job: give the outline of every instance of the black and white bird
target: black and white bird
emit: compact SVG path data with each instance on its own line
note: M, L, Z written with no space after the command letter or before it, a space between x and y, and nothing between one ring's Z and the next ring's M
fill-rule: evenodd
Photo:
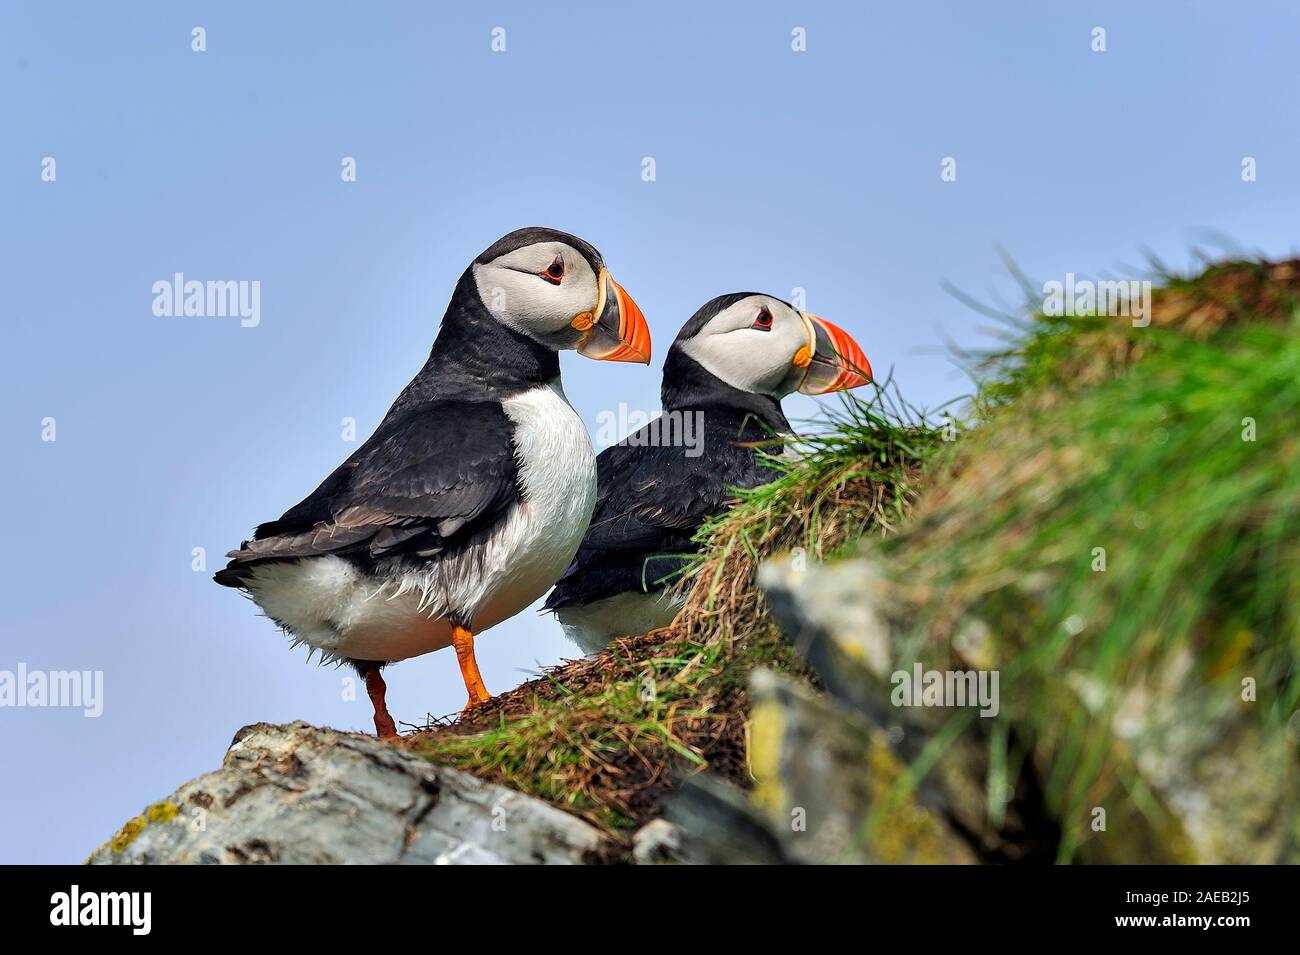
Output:
M861 386L870 380L871 369L859 346L843 330L770 295L734 292L709 301L684 325L665 358L661 394L663 415L597 456L598 492L592 520L575 559L547 598L545 609L555 612L567 635L585 652L594 652L616 636L637 635L671 623L682 604L669 587L696 549L691 539L706 519L722 510L738 488L751 488L774 480L777 472L762 462L761 453L774 454L773 438L792 433L779 401L793 392L815 395Z
M586 429L561 390L558 350L573 349L590 358L648 363L651 339L639 307L609 275L599 251L577 237L548 228L525 228L506 235L477 257L459 279L426 363L393 404L374 434L308 496L274 521L261 524L214 580L246 591L263 611L294 638L332 660L352 662L365 679L380 736L396 735L380 670L385 664L453 646L469 696L467 709L490 698L474 661L474 636L519 612L547 591L573 559L596 501L595 457Z

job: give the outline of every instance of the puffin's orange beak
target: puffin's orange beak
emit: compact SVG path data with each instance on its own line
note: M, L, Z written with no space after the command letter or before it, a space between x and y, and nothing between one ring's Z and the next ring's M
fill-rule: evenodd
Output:
M602 268L599 276L600 292L596 321L588 327L586 337L577 347L578 354L598 360L650 363L651 343L649 329L643 314L631 296Z
M794 364L807 369L798 390L802 394L817 395L859 387L872 380L872 369L861 348L844 330L817 316L801 312L809 333L809 344L796 353Z

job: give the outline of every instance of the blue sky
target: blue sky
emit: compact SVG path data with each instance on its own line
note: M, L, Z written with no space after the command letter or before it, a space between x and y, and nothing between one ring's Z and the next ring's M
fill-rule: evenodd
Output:
M1148 3L808 4L318 4L31 4L7 7L0 32L2 247L7 305L0 362L4 524L0 669L103 670L104 715L92 720L70 709L0 708L0 861L79 861L129 817L195 774L216 768L233 733L246 722L299 720L370 730L369 704L344 700L344 672L310 666L250 604L209 581L223 551L301 497L356 446L340 439L345 416L364 438L424 359L457 276L496 237L523 224L555 225L592 241L645 312L656 340L651 369L562 357L565 389L593 432L601 411L657 408L659 361L680 324L704 301L725 291L806 289L808 307L852 332L878 372L891 366L906 397L931 407L967 391L946 344L988 345L987 322L943 290L946 281L980 298L1019 299L997 249L1036 279L1134 274L1148 248L1175 266L1220 236L1276 257L1295 251L1300 208L1300 74L1294 68L1300 13L1291 3ZM478 657L489 689L504 690L574 651L551 620L526 612L482 637ZM190 278L261 282L261 320L155 317L151 285L180 271ZM399 721L457 710L465 696L453 657L441 652L391 668L389 703ZM356 157L357 182L341 181L342 157ZM943 157L956 158L956 182L939 180ZM205 27L207 52L191 51L192 27ZM816 405L797 397L786 410L806 418ZM1093 27L1106 28L1106 52L1091 51ZM192 570L194 547L207 549L208 572ZM1241 180L1245 156L1256 158L1258 181ZM791 50L793 28L806 29L807 52ZM55 158L56 181L41 181L43 158ZM642 181L643 157L655 158L656 181ZM505 28L505 52L490 49L495 26ZM55 419L57 441L42 441L43 419Z

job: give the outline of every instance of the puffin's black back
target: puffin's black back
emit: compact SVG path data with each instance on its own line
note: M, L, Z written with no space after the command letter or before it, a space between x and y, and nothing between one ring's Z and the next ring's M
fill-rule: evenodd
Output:
M791 431L776 399L737 390L712 375L678 347L689 329L697 331L711 316L748 293L713 300L685 326L666 359L662 389L664 411L701 416L702 453L692 458L685 446L649 446L657 425L652 422L618 445L606 449L597 457L598 491L592 521L575 559L547 598L545 610L585 604L629 591L649 592L670 584L698 549L691 539L707 518L721 511L736 489L757 487L774 479L777 472L760 458L780 451L772 444L777 435Z

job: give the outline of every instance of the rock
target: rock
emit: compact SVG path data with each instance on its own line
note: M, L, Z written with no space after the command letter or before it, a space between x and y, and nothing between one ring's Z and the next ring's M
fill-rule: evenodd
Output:
M607 860L613 850L607 837L588 823L539 801L455 769L438 766L373 737L321 729L297 721L288 725L254 724L238 731L220 769L192 780L127 824L89 859L91 864L392 863L414 864L523 863L572 864Z
M681 826L690 861L717 864L842 863L932 863L965 864L979 861L974 851L940 811L923 803L918 792L906 792L896 799L905 764L894 754L885 732L870 726L861 716L780 675L760 669L751 675L750 764L756 785L751 795L705 777L691 777L669 806L669 816Z
M1150 681L1129 686L1114 705L1078 674L1067 681L1083 706L1103 713L1113 708L1114 760L1138 778L1149 794L1147 810L1140 812L1119 799L1104 800L1089 811L1106 810L1106 828L1091 831L1080 852L1083 861L1124 864L1150 862L1212 864L1292 863L1297 851L1293 830L1297 816L1294 795L1298 781L1294 754L1281 734L1264 734L1239 695L1239 685L1229 673L1211 683L1198 685L1189 678L1193 668L1189 653L1176 654Z
M890 749L888 761L916 761L952 714L949 710L895 707L891 702L892 674L899 668L911 669L912 661L902 662L900 644L905 634L905 610L893 601L887 579L875 561L859 557L798 569L786 558L764 562L758 576L772 612L786 635L841 707L858 713L869 726L884 732L876 741ZM951 744L919 788L921 796L976 837L981 849L998 856L1005 840L988 828L985 801L985 753L983 741L960 737Z
M1071 803L1048 789L1063 739L1042 734L1020 706L1009 706L997 722L944 707L896 707L891 704L891 673L910 670L925 652L927 667L1010 671L1015 662L995 629L969 609L950 623L951 647L924 631L924 608L910 607L896 595L885 565L870 557L857 557L798 570L787 560L767 561L758 575L772 613L828 691L830 703L857 715L863 724L855 731L841 717L817 716L813 703L766 677L752 689L751 768L760 781L755 798L785 810L798 805L820 815L832 830L848 823L851 799L870 800L871 778L859 779L856 797L847 795L858 765L866 761L887 776L916 761L940 734L951 735L917 791L917 799L952 825L981 857L993 861L1053 860L1062 851L1074 861L1104 863L1274 863L1294 861L1297 854L1295 795L1298 778L1294 747L1278 734L1264 734L1241 693L1242 668L1227 666L1209 683L1197 677L1190 653L1175 654L1143 680L1110 687L1068 670L1046 688L1045 705L1055 710L1057 727L1085 714L1106 734L1100 753L1112 776L1130 781L1104 798ZM1018 620L1040 619L1042 595L1029 586L1006 589L1003 612ZM1005 751L1022 753L1015 770L1004 765L1002 798L995 803L989 761L994 728L1006 735ZM783 843L783 853L823 858L840 837L829 833L809 853ZM1083 822L1084 839L1062 847L1067 819ZM816 718L835 728L817 735ZM963 716L967 722L955 736L949 730Z
M705 775L696 775L685 778L665 809L667 817L681 830L684 844L689 847L684 861L694 864L722 865L787 864L797 861L784 852L780 839L771 825L750 802L745 792L736 787Z
M888 718L888 687L896 656L894 636L897 629L890 617L899 610L890 606L889 591L877 564L865 558L846 559L832 564L814 564L802 569L787 557L763 561L757 577L771 611L789 641L826 683L831 693L855 708L872 713L879 722Z
M681 851L681 833L678 827L664 819L654 819L642 826L633 836L632 845L634 863L641 865L664 864L682 862L684 858Z
M784 677L761 669L751 676L751 770L756 781L753 798L779 836L785 855L802 862L970 864L978 861L969 844L951 826L940 807L927 806L922 792L899 786L907 767L892 747L886 730L872 726L857 714Z
M873 787L923 758L927 748L943 734L942 754L915 788L912 811L901 805L893 830L903 841L870 849L874 859L958 852L905 833L914 824L929 827L922 814L929 812L963 840L975 857L995 862L1052 861L1059 833L1054 822L1042 815L1038 779L1023 771L1006 781L1005 797L994 819L988 804L988 721L976 719L954 737L950 730L956 714L952 708L898 707L891 702L896 671L910 672L919 657L915 634L908 628L913 610L897 598L883 567L873 558L857 557L798 569L787 559L770 560L760 568L759 579L774 617L825 686L836 709L854 713L862 723L853 731L843 715L837 718L842 739L823 753L826 770L843 775L834 753L838 746L841 759L870 762L876 775L861 783ZM962 622L962 640L980 660L961 664L986 668L993 662L987 625L973 617ZM801 758L797 734L789 740L794 749L782 777L811 770L794 768ZM848 743L854 732L867 735L856 744Z

